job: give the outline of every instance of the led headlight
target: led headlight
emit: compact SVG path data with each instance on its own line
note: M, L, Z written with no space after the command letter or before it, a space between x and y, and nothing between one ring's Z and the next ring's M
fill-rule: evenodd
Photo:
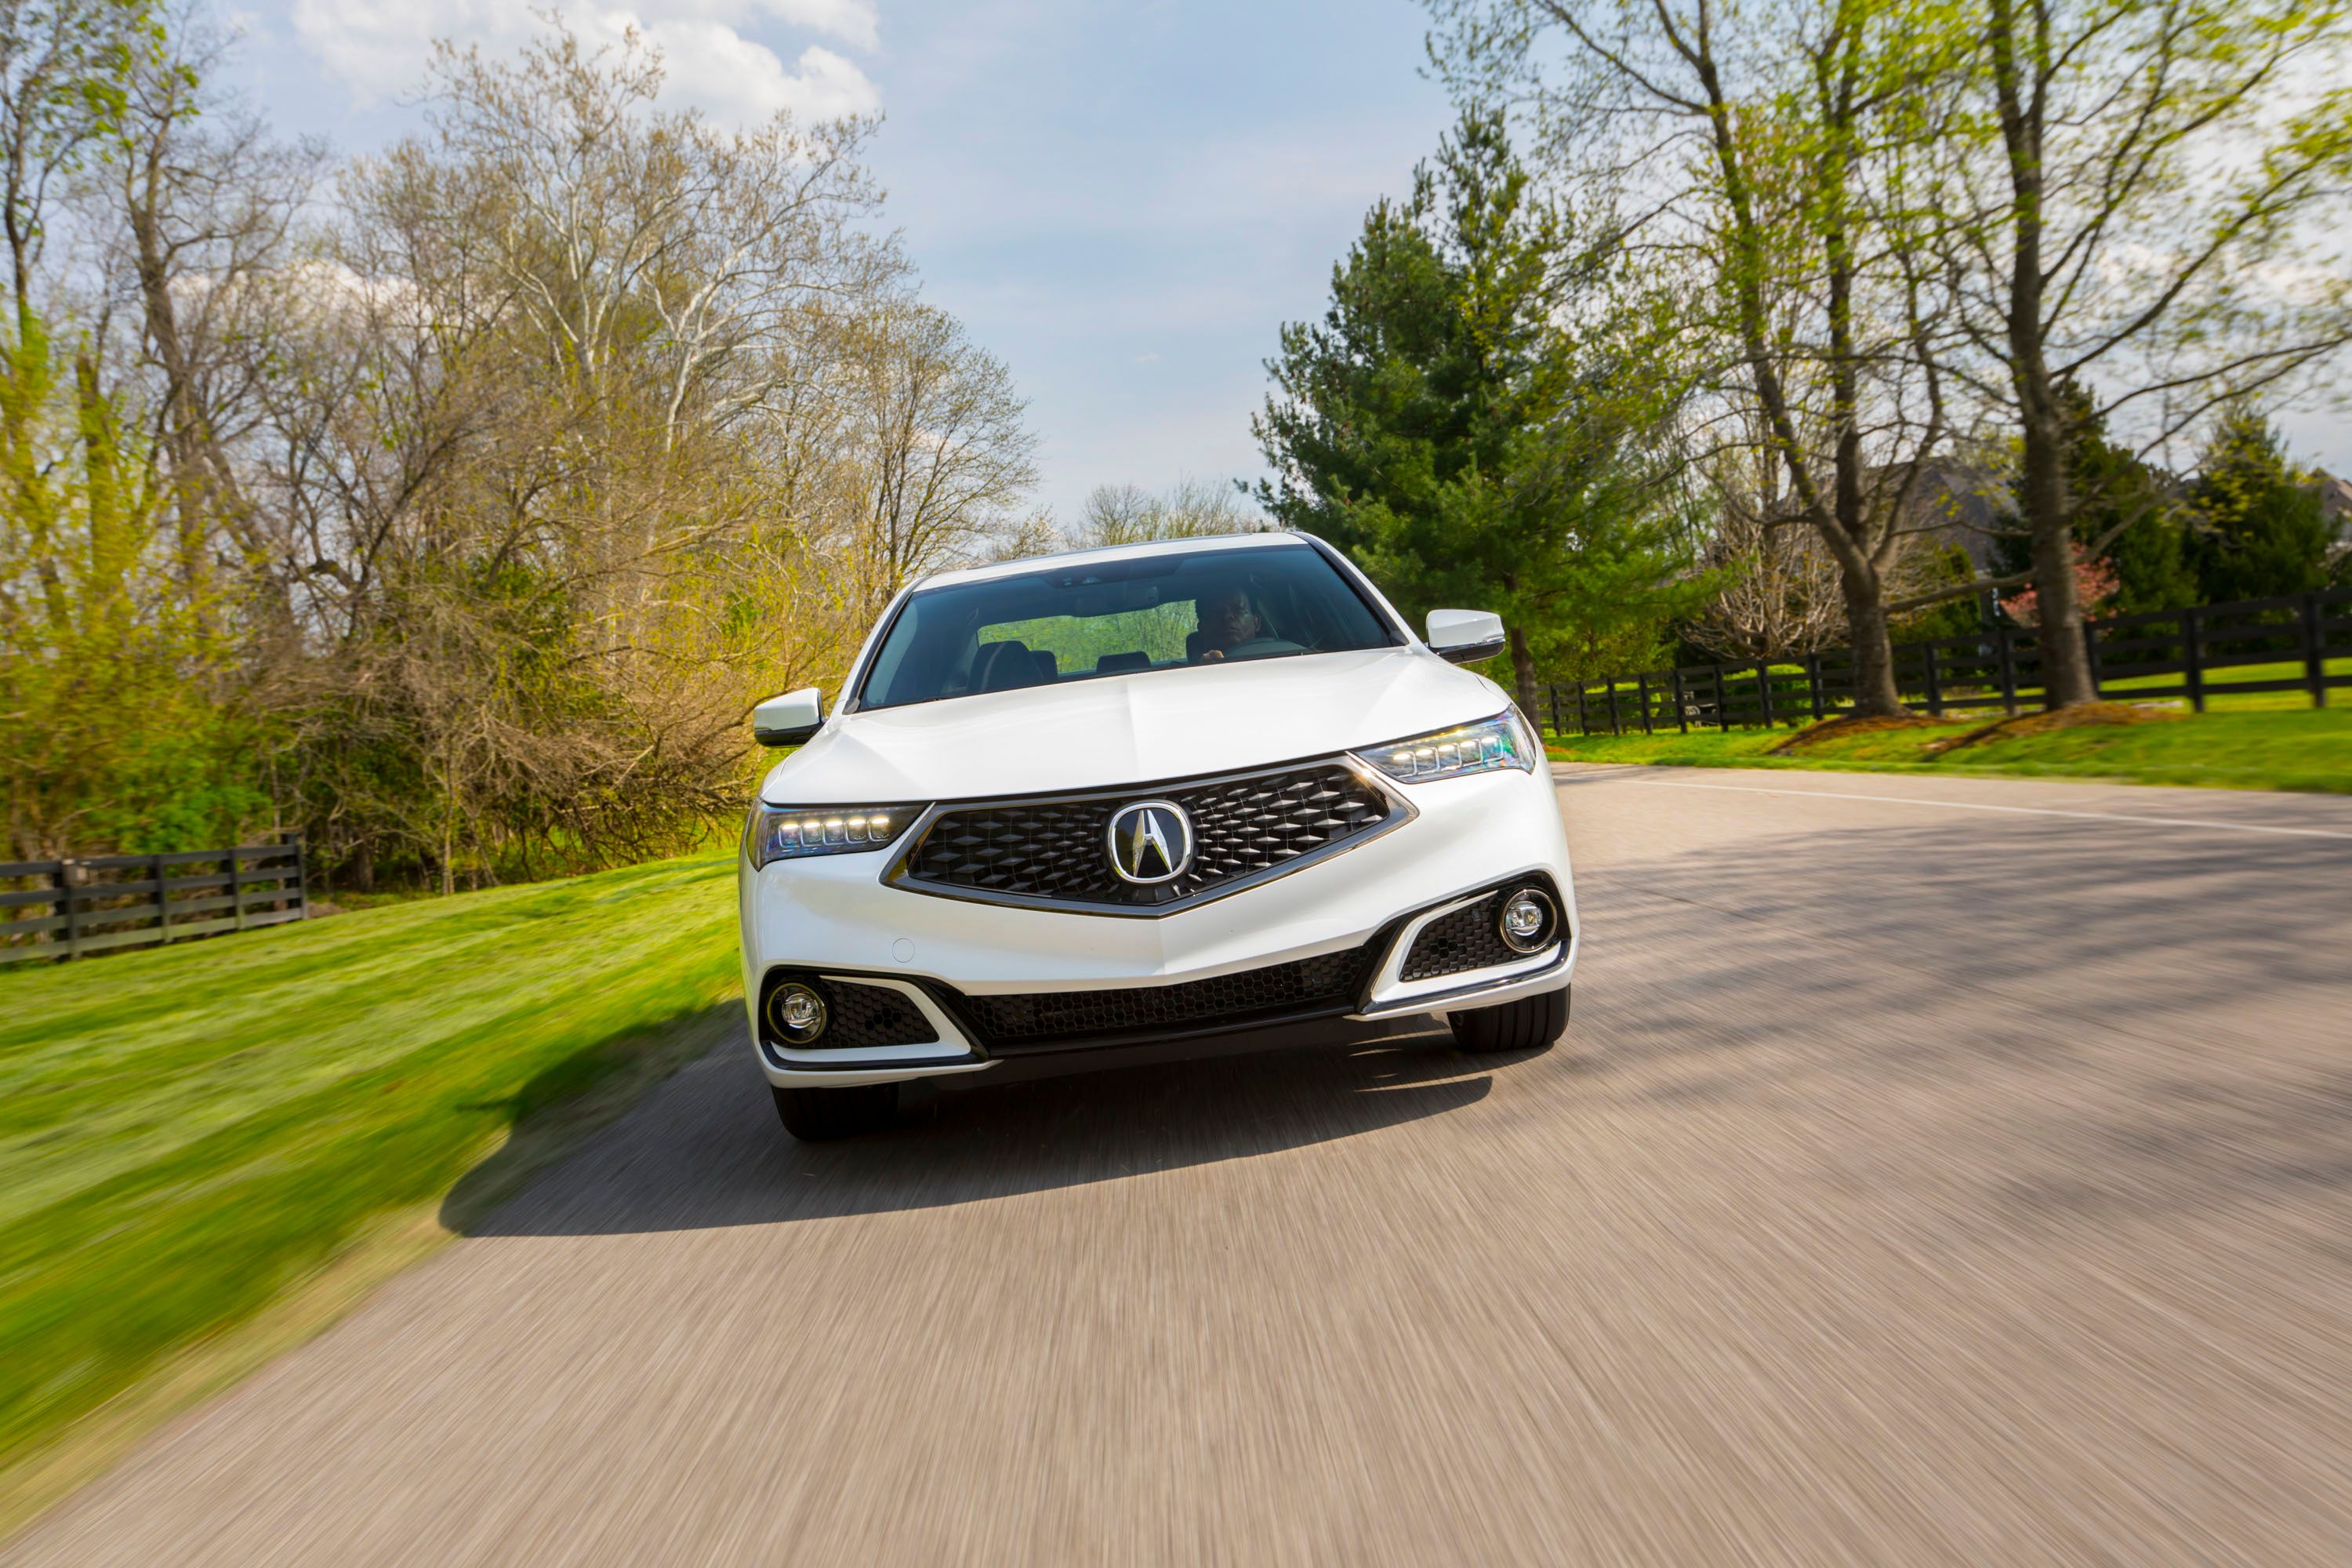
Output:
M900 835L923 808L907 805L792 807L773 805L761 800L753 805L745 827L744 852L755 869L780 859L871 851L887 846Z
M1394 778L1408 782L1421 782L1511 768L1525 772L1534 768L1539 752L1516 709L1510 707L1489 720L1364 749L1358 754Z

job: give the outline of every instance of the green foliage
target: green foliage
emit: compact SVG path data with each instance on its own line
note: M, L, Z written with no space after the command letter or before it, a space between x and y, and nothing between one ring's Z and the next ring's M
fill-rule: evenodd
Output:
M1664 625L1706 590L1675 575L1684 563L1663 512L1643 486L1638 444L1655 412L1629 347L1609 247L1580 245L1565 214L1536 195L1495 113L1471 111L1417 179L1410 203L1377 205L1332 279L1332 301L1321 323L1286 325L1270 370L1277 390L1253 425L1277 479L1259 489L1260 503L1284 524L1318 533L1348 551L1412 617L1444 605L1492 608L1506 619L1522 686L1538 658L1570 669L1643 662L1654 656Z
M2057 389L2067 437L2061 454L2073 537L2082 550L2094 552L2114 571L2118 589L2096 613L2119 615L2184 607L2205 600L2189 557L2189 526L2166 475L2110 439L2105 417L2085 388L2070 381ZM2013 512L2000 520L2005 531L1996 536L1992 556L2001 575L2032 570L2031 548L2023 522Z
M2197 528L2189 553L2206 602L2251 600L2284 595L2326 586L2329 535L2318 491L2288 458L2278 434L2252 406L2240 404L2225 410L2207 442L2186 500Z
M0 1466L121 1392L168 1355L251 1315L349 1245L375 1217L445 1195L523 1113L626 1065L632 1036L699 1015L735 988L730 865L725 859L650 865L582 879L369 910L218 942L0 973Z
M1893 621L1892 634L1896 641L1921 641L1967 637L1982 629L1983 614L1978 595L1973 594L1943 601ZM1954 543L1934 546L1920 575L1923 590L1973 583L1978 574L1965 548Z

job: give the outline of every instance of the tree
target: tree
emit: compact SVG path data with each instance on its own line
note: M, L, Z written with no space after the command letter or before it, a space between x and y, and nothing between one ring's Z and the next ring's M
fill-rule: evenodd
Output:
M2187 534L2181 510L2169 493L2169 481L2134 452L2112 440L2095 396L2078 383L2067 382L2057 389L2069 438L2062 457L2077 584L2104 584L2107 587L2102 606L2120 615L2178 608L2199 603L2200 590L2186 556ZM2012 510L1995 536L1995 567L2004 576L2032 577L2035 568L2030 529ZM2041 594L2032 589L2038 618ZM2014 607L2018 595L2003 601Z
M1233 487L1184 478L1158 494L1131 484L1098 486L1087 496L1078 522L1066 535L1071 547L1088 548L1162 540L1241 533L1265 528L1267 521L1248 505Z
M2195 524L2189 556L2207 602L2228 602L2277 597L2327 586L2330 538L2318 491L2289 460L2279 437L2256 408L2235 403L2222 411L2205 445L2185 501Z
M2330 0L1992 0L1922 18L1963 46L1955 71L1986 133L1947 136L1933 205L1947 219L1937 233L1964 330L1947 363L2015 426L2020 443L2018 505L2029 532L2042 623L2042 676L2053 709L2095 698L2075 595L2076 510L2068 491L2066 457L2080 424L2128 412L2154 443L2229 398L2308 371L2352 337L2352 283L2328 248L2352 166L2352 89L2336 85L2348 15ZM2067 386L2101 390L2069 406Z
M1276 479L1259 489L1260 504L1282 524L1319 533L1345 549L1412 614L1441 605L1492 605L1507 620L1513 679L1522 708L1535 708L1538 654L1591 657L1654 637L1691 592L1673 580L1677 559L1661 508L1643 489L1636 452L1646 383L1612 341L1611 253L1579 249L1558 209L1536 198L1496 113L1467 111L1406 205L1379 204L1333 278L1331 304L1321 322L1286 325L1279 356L1267 364L1276 390L1253 425Z
M1899 562L1924 464L1950 429L1945 382L1934 347L1948 328L1927 237L1933 223L1912 190L1922 150L1937 132L1949 96L1924 89L1940 79L1942 40L1902 6L1855 0L1786 0L1732 9L1704 0L1627 6L1617 0L1429 0L1442 29L1432 49L1458 93L1522 100L1543 131L1548 170L1562 185L1594 191L1640 215L1628 230L1646 268L1681 289L1681 338L1696 385L1713 394L1719 424L1760 424L1763 447L1786 475L1789 513L1814 530L1840 573L1858 715L1902 713L1891 658L1888 581Z

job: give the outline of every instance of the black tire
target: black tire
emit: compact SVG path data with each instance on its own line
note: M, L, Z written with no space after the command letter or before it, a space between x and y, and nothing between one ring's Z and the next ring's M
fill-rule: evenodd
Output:
M1489 1007L1454 1011L1447 1016L1459 1050L1474 1053L1494 1053L1539 1049L1550 1046L1564 1032L1570 1017L1570 988L1564 987L1549 993Z
M891 1124L898 1108L898 1086L895 1083L839 1089L772 1089L782 1123L793 1137L803 1142L822 1142L850 1138L878 1131Z

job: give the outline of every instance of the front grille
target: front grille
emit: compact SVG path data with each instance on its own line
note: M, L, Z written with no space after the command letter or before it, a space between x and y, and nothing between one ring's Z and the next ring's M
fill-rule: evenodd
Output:
M1500 936L1498 919L1505 896L1513 889L1533 885L1549 894L1553 890L1549 879L1516 881L1496 889L1476 901L1431 921L1420 931L1398 973L1401 981L1411 982L1521 962L1533 955L1511 948ZM1563 940L1567 933L1564 926L1558 935Z
M1124 988L966 996L962 1005L992 1049L1037 1049L1126 1035L1173 1033L1200 1028L1244 1026L1352 1008L1363 983L1374 949L1360 948L1192 982Z
M1500 889L1477 901L1423 926L1400 971L1400 980L1410 982L1512 963L1527 956L1509 948L1503 941L1496 925L1504 894Z
M1194 898L1297 866L1342 844L1377 830L1404 808L1344 763L1335 761L1259 773L1037 801L1012 801L949 808L932 822L908 854L900 877L910 886L1022 903L1092 905L1146 912L1179 906ZM1152 798L1171 799L1192 819L1195 853L1184 874L1165 883L1139 886L1118 878L1108 860L1107 831L1111 816L1124 804Z
M883 987L827 981L824 984L831 1013L827 1029L811 1045L824 1047L845 1048L931 1043L940 1039L936 1028L904 993Z

